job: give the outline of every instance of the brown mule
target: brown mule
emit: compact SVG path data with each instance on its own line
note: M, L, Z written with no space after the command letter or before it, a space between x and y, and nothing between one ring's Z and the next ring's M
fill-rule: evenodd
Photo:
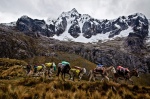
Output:
M72 77L71 79L74 81L75 76L78 76L79 79L78 80L79 82L82 78L84 74L85 76L86 72L86 68L84 68L77 66L72 66L74 67L70 69L70 73Z
M133 81L131 79L132 76L139 77L138 70L137 69L133 69L133 70L125 74L124 75L119 73L119 72L114 73L114 81L118 82L117 81L117 79L120 78L124 78L126 82L128 79L133 85Z
M101 81L103 81L105 77L109 82L109 77L107 76L111 73L112 74L116 73L116 71L114 67L112 66L108 67L103 67L103 69L96 69L96 68L92 70L90 70L88 75L89 77L89 81L91 81L92 77L95 82L95 77L101 75L102 77Z
M69 79L71 79L71 76L70 72L69 72L71 68L69 65L63 66L62 63L59 63L58 66L58 71L56 76L60 77L59 76L60 72L61 73L61 77L64 82L65 80L65 74L68 74L70 77Z

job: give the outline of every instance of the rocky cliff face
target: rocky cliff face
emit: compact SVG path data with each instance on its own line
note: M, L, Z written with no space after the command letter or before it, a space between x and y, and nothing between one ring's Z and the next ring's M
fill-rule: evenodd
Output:
M22 16L22 17L18 19L16 23L16 27L19 31L23 32L28 35L35 36L40 36L41 35L49 37L54 35L53 26L48 26L45 22L44 20L32 19L27 16Z
M67 42L69 43L65 43L65 46L63 43L59 44L54 44L53 48L54 50L77 54L85 58L86 59L91 61L95 63L99 63L103 64L107 66L113 65L114 66L123 65L121 66L127 67L131 69L136 68L143 68L144 65L146 69L145 72L148 72L148 67L150 70L150 61L149 63L150 56L149 56L150 51L148 51L149 47L148 49L144 48L147 47L143 45L143 41L141 41L137 38L135 37L132 42L133 42L133 45L128 45L127 47L126 43L127 41L130 42L130 40L127 40L132 38L118 38L114 40L103 43L100 42L95 45L96 44L84 44L80 43L74 44Z
M132 15L126 16L121 16L118 18L111 20L103 19L105 20L100 20L92 18L90 15L86 14L80 14L75 8L70 11L66 12L64 12L55 20L48 19L48 20L46 23L44 20L32 19L26 16L23 16L17 20L16 24L16 28L22 32L26 33L31 35L33 32L33 35L42 35L50 37L56 36L53 38L57 37L57 39L64 39L64 37L69 37L73 39L79 38L80 37L85 38L91 43L90 38L95 39L100 39L104 38L103 35L106 35L107 39L112 38L113 38L116 36L122 36L124 37L129 35L129 32L133 31L132 30L136 31L145 31L144 34L139 34L144 32L138 32L136 33L145 37L148 35L148 24L149 26L148 20L144 15L140 13L136 13ZM131 29L127 32L126 33L122 33L123 31Z
M105 42L98 42L94 44L90 43L86 43L69 42L65 42L57 40L44 37L34 37L27 36L20 32L16 32L15 30L11 30L6 28L0 28L0 57L7 57L11 58L24 59L36 56L51 56L54 52L57 57L57 52L61 52L72 53L82 56L82 57L95 63L101 63L107 66L113 65L114 66L123 65L121 66L132 68L136 67L136 68L145 66L150 68L150 47L146 45L145 46L144 40L140 37L132 37L132 36L124 38L116 38L116 39ZM72 58L74 57L69 56ZM148 71L148 69L145 70Z

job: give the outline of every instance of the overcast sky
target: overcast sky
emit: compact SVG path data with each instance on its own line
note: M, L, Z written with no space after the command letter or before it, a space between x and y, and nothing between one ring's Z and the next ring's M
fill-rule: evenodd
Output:
M52 19L57 19L57 18L63 11L66 12L72 9L72 8L76 8L79 13L84 14L88 14L95 18L100 19L113 19L123 15L128 16L126 15L132 14L138 12L145 14L147 18L150 18L150 0L0 0L0 23L5 23L15 21L20 17L23 15L26 15L32 18L44 19L45 20L49 17L54 18Z

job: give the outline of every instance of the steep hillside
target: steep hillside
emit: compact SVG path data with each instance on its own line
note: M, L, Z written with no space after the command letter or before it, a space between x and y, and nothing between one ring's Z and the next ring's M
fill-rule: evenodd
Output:
M58 52L72 53L75 54L79 55L88 60L94 63L101 63L107 66L113 65L114 66L123 65L124 67L135 68L143 68L141 67L147 68L143 70L148 73L148 68L150 68L150 61L149 63L150 57L149 58L150 51L150 47L145 42L146 39L139 35L138 36L138 31L133 32L135 33L130 33L128 37L121 38L119 37L115 39L106 41L106 42L101 41L93 43L85 43L73 42L69 40L67 41L61 41L43 36L36 37L28 36L12 27L8 27L0 26L0 57L7 58L11 58L24 59L31 58L37 56L52 56ZM62 55L58 56L61 57L61 56Z

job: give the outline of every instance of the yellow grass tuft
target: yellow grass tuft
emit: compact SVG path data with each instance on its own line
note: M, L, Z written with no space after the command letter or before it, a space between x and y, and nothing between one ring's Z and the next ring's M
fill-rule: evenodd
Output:
M0 98L5 99L5 98L10 99L14 98L17 99L36 99L34 98L43 99L100 99L98 98L107 99L142 99L144 96L145 98L144 99L149 99L150 97L150 88L148 87L143 87L135 85L133 86L129 86L125 84L121 84L121 85L110 82L103 82L103 83L98 81L96 82L86 82L88 81L75 82L69 81L65 82L55 79L52 80L48 82L44 82L39 79L41 78L34 78L31 77L27 78L23 78L19 80L13 80L15 79L10 80L6 80L0 81Z
M14 59L4 58L0 58L0 66L8 67L16 65L27 65L27 63L25 61L21 60Z
M16 65L14 66L12 66L6 70L1 72L1 78L14 77L21 77L25 75L25 69L24 71L23 67Z

